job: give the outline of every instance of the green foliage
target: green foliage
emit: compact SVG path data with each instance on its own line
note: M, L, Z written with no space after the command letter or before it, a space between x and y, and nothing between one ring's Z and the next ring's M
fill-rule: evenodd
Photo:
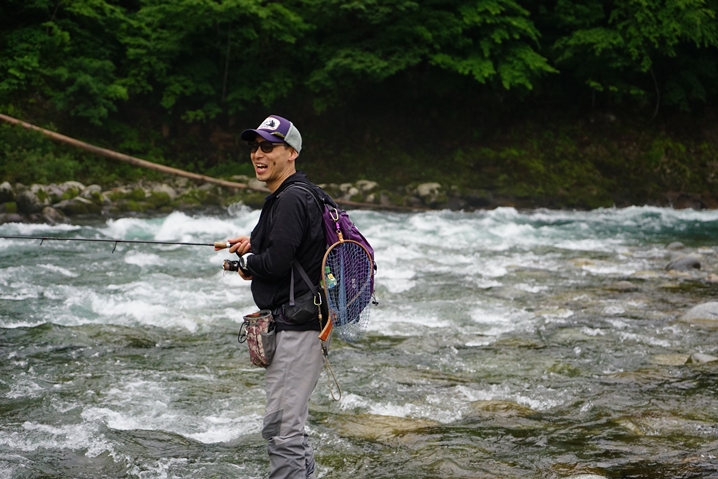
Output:
M181 168L221 177L254 173L239 150L238 131L271 111L312 121L300 163L318 170L327 182L350 178L376 178L377 171L388 172L396 184L446 178L464 187L495 189L515 195L563 198L576 204L598 204L607 199L600 194L629 179L640 184L642 178L673 188L711 187L701 172L712 171L715 160L673 137L641 143L642 151L627 155L618 144L580 145L575 135L532 131L525 141L505 126L535 114L537 105L545 111L587 106L632 109L644 117L655 117L665 109L692 111L717 104L718 92L718 0L416 0L7 0L0 5L0 110L121 152ZM33 133L0 127L0 179L32 183L76 179L104 184L163 176L61 147ZM214 144L215 133L225 140Z
M562 1L557 2L553 15L563 32L556 37L553 47L557 65L564 70L572 72L578 81L582 81L593 90L610 93L616 100L625 97L638 99L640 105L650 98L658 105L661 100L688 110L692 100L707 101L710 94L714 96L718 91L714 86L718 78L716 50L718 46L718 22L716 18L716 4L714 0L623 0L613 3L610 8L598 0L584 0L577 2Z
M636 99L641 104L664 102L688 109L694 101L707 102L716 95L718 74L716 0L623 0L608 3L601 0L558 0L538 3L519 0L292 0L271 3L260 0L102 0L32 1L8 0L0 17L0 92L0 102L51 105L58 111L100 125L125 104L163 111L172 121L207 122L242 112L257 105L275 105L284 99L303 97L319 111L344 102L367 85L379 86L401 73L409 73L417 94L430 95L453 75L464 75L497 92L514 89L527 92L552 83L556 73L576 81L576 87L609 94L615 99ZM435 68L438 76L425 75Z

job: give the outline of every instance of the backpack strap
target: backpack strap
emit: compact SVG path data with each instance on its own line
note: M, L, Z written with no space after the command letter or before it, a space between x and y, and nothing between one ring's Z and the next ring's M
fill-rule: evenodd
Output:
M291 266L290 288L289 305L294 306L295 305L294 284L294 270L296 269L300 274L316 299L318 295L318 291L316 287L311 281L306 272L299 262L293 260ZM317 198L317 194L314 190L304 186L299 183L292 183L285 188L280 194L292 188L296 188L301 189L309 193L320 210L321 215L323 212L323 208L320 202Z
M294 269L296 269L300 274L305 282L309 287L312 293L316 298L318 294L318 291L315 285L313 285L306 272L299 262L292 261L291 275L290 284L290 291L289 306L295 306L294 285Z

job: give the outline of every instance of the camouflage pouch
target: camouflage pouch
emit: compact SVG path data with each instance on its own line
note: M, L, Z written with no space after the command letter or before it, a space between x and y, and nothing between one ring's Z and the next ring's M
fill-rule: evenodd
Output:
M268 367L272 360L274 355L276 346L275 327L275 323L271 311L267 310L263 310L244 316L244 321L240 329L237 341L241 343L246 342L248 347L252 364L264 368Z

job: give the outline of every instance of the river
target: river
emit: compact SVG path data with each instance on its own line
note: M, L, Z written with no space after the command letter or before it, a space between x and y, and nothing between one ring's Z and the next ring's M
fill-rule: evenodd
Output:
M366 337L355 345L334 340L329 358L343 392L341 400L333 401L324 372L311 401L308 428L316 451L319 478L556 478L571 477L642 478L718 478L718 362L685 364L690 354L718 355L718 328L680 320L691 307L715 299L718 287L710 275L718 272L718 212L645 207L580 212L502 208L489 211L404 213L353 211L351 216L377 251L377 300ZM205 247L117 244L65 242L0 239L0 478L263 478L268 464L261 433L264 371L249 364L247 348L235 341L242 316L254 310L249 285L235 274L223 275L220 264L231 255ZM177 212L162 217L97 220L60 225L0 224L0 234L195 242L211 242L250 231L260 212L235 205L223 216L192 216ZM677 240L686 246L680 253L700 255L703 269L682 273L664 271L673 253L666 245Z

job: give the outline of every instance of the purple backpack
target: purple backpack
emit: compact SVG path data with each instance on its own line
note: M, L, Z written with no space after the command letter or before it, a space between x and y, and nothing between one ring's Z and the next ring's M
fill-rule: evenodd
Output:
M326 244L327 248L339 241L338 232L341 231L343 239L355 241L363 246L370 253L374 272L377 268L374 256L374 250L366 239L350 219L348 214L343 210L339 208L332 198L319 188L307 183L293 183L286 188L299 188L311 194L317 204L322 212ZM373 298L374 288L374 275L372 275L371 280L370 292Z

